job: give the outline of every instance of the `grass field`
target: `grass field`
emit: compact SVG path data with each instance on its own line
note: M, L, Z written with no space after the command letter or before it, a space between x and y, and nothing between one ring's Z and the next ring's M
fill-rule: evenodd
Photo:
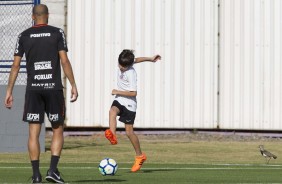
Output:
M134 152L127 138L123 134L118 135L119 140L119 144L114 146L110 145L101 133L96 133L92 136L69 136L65 138L65 145L59 166L60 171L63 173L63 177L67 183L174 183L282 183L282 163L279 156L282 151L281 142L279 138L270 138L255 136L219 135L197 134L148 135L139 135L142 147L148 158L141 170L137 173L131 173L130 169L134 160ZM31 175L31 168L29 162L27 153L7 154L0 154L0 183L29 183L29 178ZM118 162L119 168L116 176L102 176L98 170L98 163L105 157L109 157L113 158ZM44 176L49 166L50 152L50 136L46 137L46 152L41 155L41 172ZM269 164L265 164L265 159L261 156L258 147L259 144L263 144L265 148L278 156L277 160L271 160Z

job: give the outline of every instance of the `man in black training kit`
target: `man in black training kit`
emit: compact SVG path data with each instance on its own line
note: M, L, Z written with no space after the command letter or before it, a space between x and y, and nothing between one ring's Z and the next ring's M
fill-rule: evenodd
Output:
M71 102L77 101L78 93L71 65L66 52L68 51L64 33L61 29L47 25L49 13L46 5L41 4L33 7L32 18L35 22L34 26L22 32L18 37L18 38L14 55L14 61L12 65L7 88L5 102L5 106L10 109L13 104L13 99L12 92L20 67L21 58L26 55L27 81L23 119L24 122L29 122L29 131L28 148L33 172L32 179L33 183L42 183L42 177L39 168L40 147L39 142L39 137L42 123L44 122L44 113L46 113L50 122L51 122L53 134L51 146L51 163L45 179L48 181L58 183L64 183L64 181L61 177L57 167L63 146L64 141L63 132L63 127L65 116L65 103L63 93L63 87L61 79L61 71L60 66L62 65L63 70L71 85Z

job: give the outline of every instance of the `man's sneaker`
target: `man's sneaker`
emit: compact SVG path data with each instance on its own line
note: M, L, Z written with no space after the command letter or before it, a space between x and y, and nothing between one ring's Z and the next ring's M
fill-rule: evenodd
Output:
M48 169L47 174L45 178L47 181L55 183L64 183L64 180L61 178L60 173L58 170L55 172L53 172L49 170Z
M107 129L105 132L105 137L109 140L112 145L118 144L117 143L117 139L115 135L114 135L110 129Z
M42 183L42 176L40 175L36 176L32 176L32 177L31 180L32 178L32 183Z
M143 163L145 162L147 158L145 154L143 152L141 156L136 156L135 158L135 162L131 169L132 172L136 172L137 171L141 169L139 168L141 168Z

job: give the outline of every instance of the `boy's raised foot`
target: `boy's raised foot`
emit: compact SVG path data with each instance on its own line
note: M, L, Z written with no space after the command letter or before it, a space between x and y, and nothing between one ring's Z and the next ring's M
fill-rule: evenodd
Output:
M115 135L114 135L110 129L107 129L105 132L105 137L109 140L112 145L118 144L117 143L117 139Z

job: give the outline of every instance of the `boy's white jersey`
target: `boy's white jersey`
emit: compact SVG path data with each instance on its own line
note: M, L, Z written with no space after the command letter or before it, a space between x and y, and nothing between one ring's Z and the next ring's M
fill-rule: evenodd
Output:
M117 86L118 90L123 91L137 91L137 74L134 68L132 66L122 73L120 69L118 69L117 76ZM136 112L137 104L136 97L128 97L117 95L116 94L115 100L117 100L120 104L124 106L129 110L135 112Z

